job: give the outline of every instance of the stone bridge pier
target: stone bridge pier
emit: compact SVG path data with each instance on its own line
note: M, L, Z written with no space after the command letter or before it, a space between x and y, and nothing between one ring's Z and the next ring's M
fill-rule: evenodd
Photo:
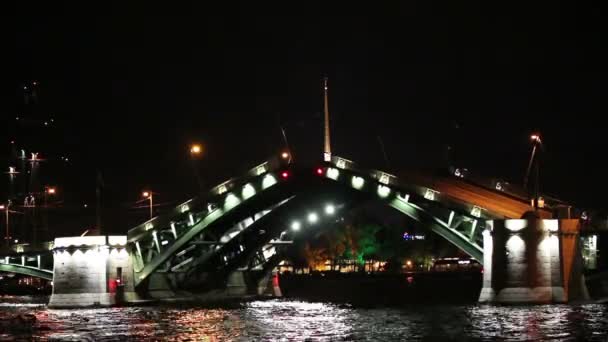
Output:
M589 299L583 275L583 267L580 243L580 225L578 219L510 219L488 221L487 228L484 232L484 266L483 287L478 302L507 303L562 303Z
M135 299L132 262L126 248L126 236L86 236L82 237L76 237L56 238L53 251L54 265L53 290L48 307L57 308L66 308L96 306L111 306Z

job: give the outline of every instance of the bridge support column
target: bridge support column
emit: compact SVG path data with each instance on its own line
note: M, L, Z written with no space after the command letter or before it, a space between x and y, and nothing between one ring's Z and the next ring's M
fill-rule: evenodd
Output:
M67 308L97 306L112 306L135 299L133 276L133 270L130 256L126 249L126 236L86 236L80 237L56 238L53 251L54 257L53 290L48 307L57 308Z
M561 303L588 298L582 272L582 260L579 242L579 220L561 219L563 220L521 219L519 220L500 220L488 221L487 228L484 232L484 270L483 287L479 298L479 302L510 303Z

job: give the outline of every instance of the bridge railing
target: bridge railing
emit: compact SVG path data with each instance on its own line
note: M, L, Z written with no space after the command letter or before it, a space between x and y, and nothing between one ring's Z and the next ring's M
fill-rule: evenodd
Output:
M430 203L435 202L441 202L446 206L457 210L472 219L491 219L502 218L502 215L499 214L474 204L468 203L448 195L430 187L416 184L416 180L406 179L381 170L360 168L356 163L347 159L337 156L333 156L331 164L339 169L347 170L371 177L381 184L394 187L404 192L403 196L417 196Z
M334 157L325 171L318 172L329 178L339 182L345 182L354 189L368 192L372 191L394 208L419 222L425 222L434 231L459 247L481 262L482 250L482 232L485 225L485 219L495 218L490 211L460 200L410 180L405 180L384 171L360 168L352 161L339 157ZM374 182L372 186L365 184L371 181Z
M136 279L137 283L143 281L150 273L168 260L173 252L180 258L179 250L183 247L181 240L192 238L196 235L198 240L205 227L219 218L223 212L231 208L231 198L239 202L251 196L247 190L251 190L255 195L256 189L262 190L276 182L276 177L270 177L273 181L268 183L269 175L275 174L278 170L287 166L288 162L278 158L273 158L248 170L243 176L230 179L214 187L204 195L190 200L177 206L167 213L147 221L130 230L128 234L128 242L137 256L134 266L135 271L138 275Z
M27 243L15 244L8 247L4 246L0 247L0 256L12 256L21 255L38 254L48 252L52 250L54 246L54 241L48 241L50 242L45 242L33 244Z
M190 221L198 222L207 214L214 210L214 207L219 198L229 192L234 188L245 184L251 179L259 176L271 171L275 171L284 165L277 157L264 162L250 169L244 176L232 178L221 183L213 187L206 193L204 198L196 197L188 200L176 206L169 211L144 222L128 231L128 242L133 242L138 240L145 236L150 235L149 231L157 227L169 227L172 223ZM195 215L199 217L192 216L192 218L188 215Z

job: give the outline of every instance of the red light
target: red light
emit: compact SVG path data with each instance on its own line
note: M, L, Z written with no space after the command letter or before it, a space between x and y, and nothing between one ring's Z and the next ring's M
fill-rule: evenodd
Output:
M287 179L289 177L289 173L287 171L283 171L281 174L281 177L285 179Z
M321 168L317 168L316 172L318 175L322 175L323 173L323 169Z

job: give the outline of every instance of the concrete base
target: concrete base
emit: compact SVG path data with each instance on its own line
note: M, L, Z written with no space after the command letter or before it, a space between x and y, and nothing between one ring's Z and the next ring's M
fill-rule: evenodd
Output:
M139 299L134 289L132 262L126 247L126 236L86 236L82 237L55 238L53 253L54 264L53 277L53 292L50 299L49 308L65 308L120 305L131 300Z
M484 303L494 302L495 303L526 304L549 303L566 303L563 287L538 287L534 288L522 287L513 287L500 290L497 294L492 288L483 288L480 294L479 302Z
M68 294L53 294L50 299L48 306L49 308L58 309L78 308L95 307L104 307L119 306L131 302L135 302L141 300L139 296L134 292L126 292L122 298L118 298L114 293L90 293Z
M559 220L523 219L521 220L496 220L488 222L488 228L484 233L484 272L483 287L478 301L484 303L520 303L524 304L563 303L578 300L587 300L588 296L582 274L582 260L578 246L579 232L578 220Z

